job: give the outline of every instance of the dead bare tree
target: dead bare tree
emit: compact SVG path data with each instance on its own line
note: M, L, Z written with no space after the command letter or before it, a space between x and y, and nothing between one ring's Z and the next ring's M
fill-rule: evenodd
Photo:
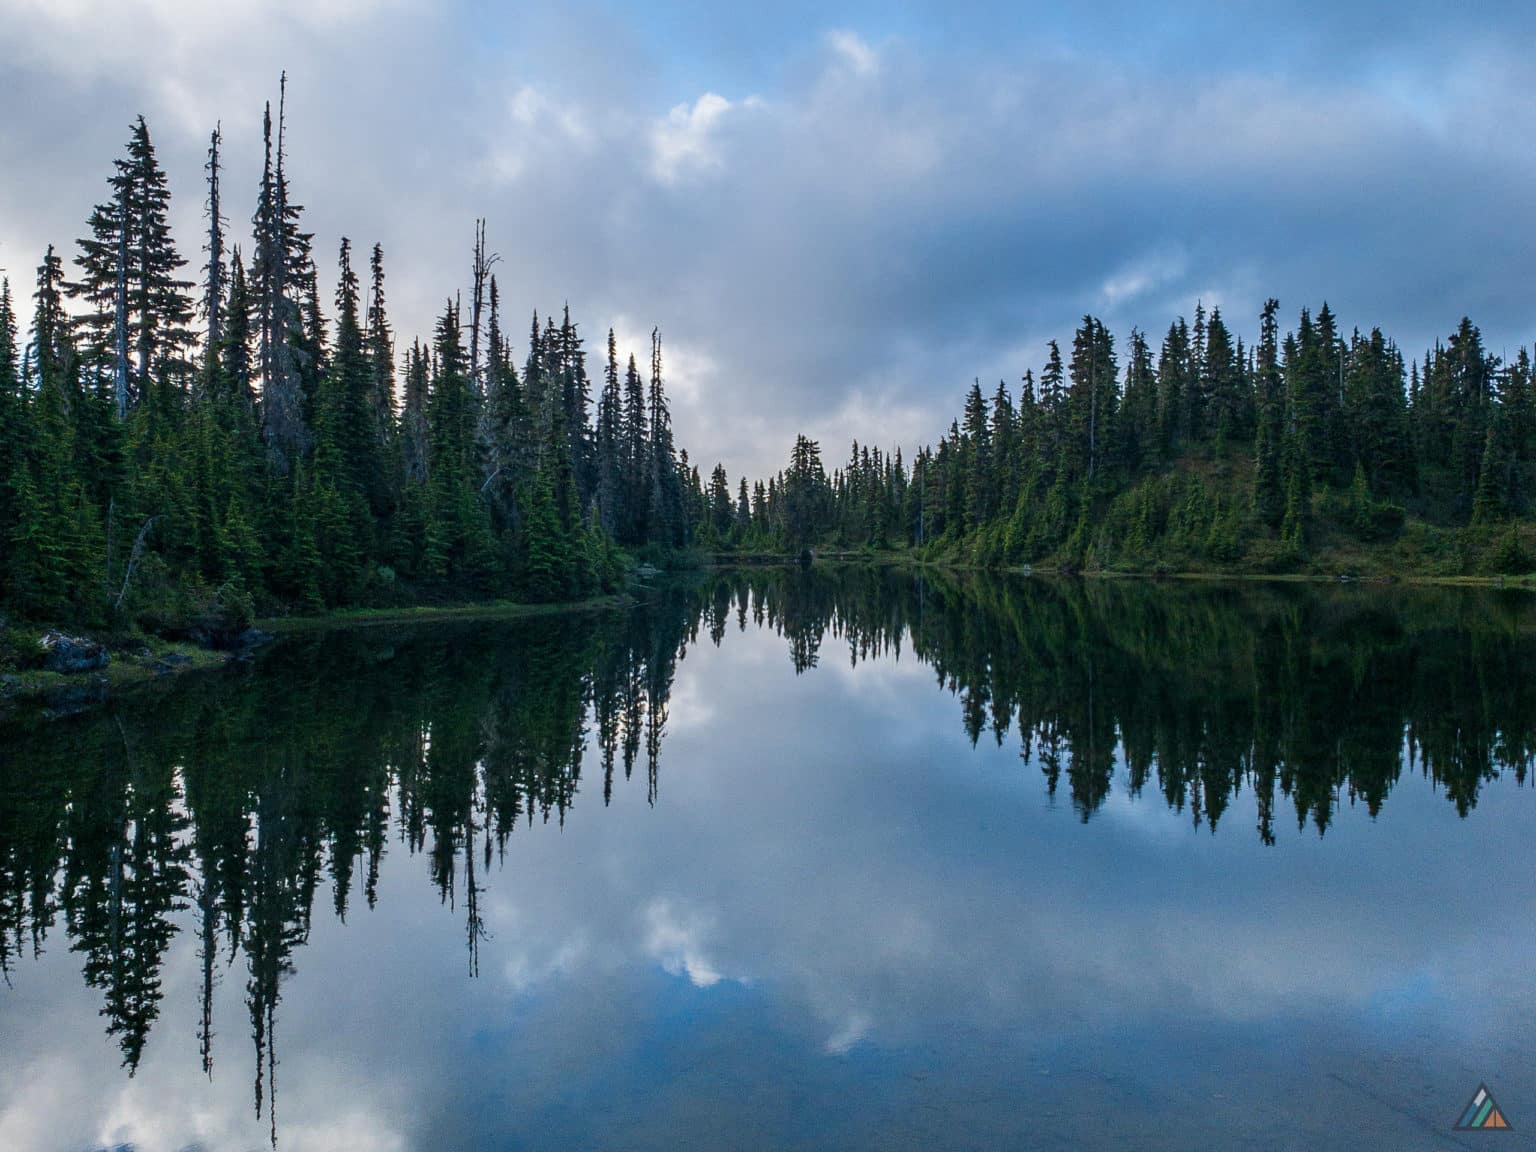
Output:
M131 581L141 558L149 533L160 516L151 516L142 526L131 550L122 585L114 605L114 611L120 611L130 587Z
M472 296L470 346L471 380L478 396L483 399L487 390L480 371L480 345L484 301L490 270L501 258L496 254L486 254L486 222L484 218L478 218L475 225L475 239L472 269Z

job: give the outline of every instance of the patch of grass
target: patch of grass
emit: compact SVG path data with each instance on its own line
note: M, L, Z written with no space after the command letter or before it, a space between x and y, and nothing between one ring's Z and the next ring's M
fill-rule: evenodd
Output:
M111 661L106 668L86 673L68 674L49 671L34 663L6 668L0 683L0 712L9 707L48 709L52 706L67 701L73 710L86 703L102 702L111 696L190 673L201 672L224 667L231 660L231 654L184 643L172 642L149 637L122 637L111 647ZM35 651L37 634L24 630L10 629Z
M278 634L310 633L338 628L456 621L499 620L555 615L568 612L609 610L625 606L630 601L623 595L608 595L583 601L549 604L530 604L502 600L453 605L437 605L390 608L343 609L316 616L281 617L259 620L255 627Z

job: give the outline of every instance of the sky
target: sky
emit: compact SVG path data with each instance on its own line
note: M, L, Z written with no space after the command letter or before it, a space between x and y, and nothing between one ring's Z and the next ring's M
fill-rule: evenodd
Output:
M1379 325L1412 356L1469 314L1498 354L1531 338L1526 274L1536 256L1536 154L1526 143L1536 120L1536 8L1491 0L1469 12L1438 3L1142 4L701 2L398 0L0 0L0 267L24 296L48 242L72 252L136 115L144 114L171 183L180 253L200 259L203 162L210 129L223 125L230 239L247 244L260 161L261 109L288 70L291 178L330 293L339 239L385 246L390 315L401 337L426 336L445 299L467 288L475 218L484 216L517 357L526 354L527 314L569 306L596 355L610 325L643 362L650 328L662 329L679 443L696 462L756 476L782 466L795 433L814 435L836 463L852 439L911 449L943 433L973 379L1011 386L1088 312L1103 318L1125 346L1132 325L1159 335L1200 300L1251 339L1264 299L1278 297L1287 320L1327 299L1348 328Z

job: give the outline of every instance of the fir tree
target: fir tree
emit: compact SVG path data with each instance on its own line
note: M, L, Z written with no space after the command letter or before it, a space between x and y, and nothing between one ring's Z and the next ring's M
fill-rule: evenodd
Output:
M425 563L428 574L439 580L458 579L477 585L489 576L489 524L485 505L479 494L481 484L476 458L477 405L460 336L458 307L450 301L438 323L434 347L435 367L427 413L428 439L427 529Z
M92 234L79 242L81 279L69 285L70 294L84 300L88 309L80 321L86 356L92 369L113 375L120 417L144 397L156 376L179 382L189 370L187 356L195 340L190 325L194 313L188 293L193 285L177 275L186 262L177 253L169 228L170 187L156 157L145 120L140 116L132 127L125 157L115 162L111 200L96 207L88 223Z

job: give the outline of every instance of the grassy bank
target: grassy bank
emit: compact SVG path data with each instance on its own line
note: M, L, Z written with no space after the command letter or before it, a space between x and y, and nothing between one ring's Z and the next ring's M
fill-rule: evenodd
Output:
M266 618L255 622L255 640L234 650L134 633L106 633L85 629L68 629L69 634L105 647L110 659L106 667L67 673L45 669L40 641L49 629L32 624L0 625L0 717L20 711L37 712L45 716L71 714L100 704L112 697L187 674L220 669L273 638L347 628L428 624L459 621L498 621L551 616L565 613L621 610L633 602L633 596L623 593L573 602L533 604L502 600L380 608L339 610L323 614Z
M1033 565L982 564L966 556L963 549L933 545L926 548L832 550L815 552L814 564L876 564L918 570L986 572L1092 578L1309 583L1360 582L1365 583L1536 589L1536 572L1509 575L1449 573L1432 564L1417 568L1392 553L1355 550L1319 554L1294 571L1276 572L1242 566L1140 567L1132 565L1076 568L1053 559ZM711 554L710 568L797 566L798 560L791 554L757 551L736 553L724 551Z
M340 628L388 625L424 624L449 621L508 620L571 613L622 609L632 601L628 594L617 594L570 602L536 604L499 600L442 605L423 605L404 607L345 609L314 615L273 617L257 621L256 628L279 635L317 632Z
M56 672L36 665L28 649L36 649L41 632L33 629L13 627L6 629L0 651L0 717L21 708L37 709L47 714L69 714L100 703L114 695L190 673L205 672L226 666L236 654L191 644L150 637L117 638L104 642L111 660L105 668L75 673Z

